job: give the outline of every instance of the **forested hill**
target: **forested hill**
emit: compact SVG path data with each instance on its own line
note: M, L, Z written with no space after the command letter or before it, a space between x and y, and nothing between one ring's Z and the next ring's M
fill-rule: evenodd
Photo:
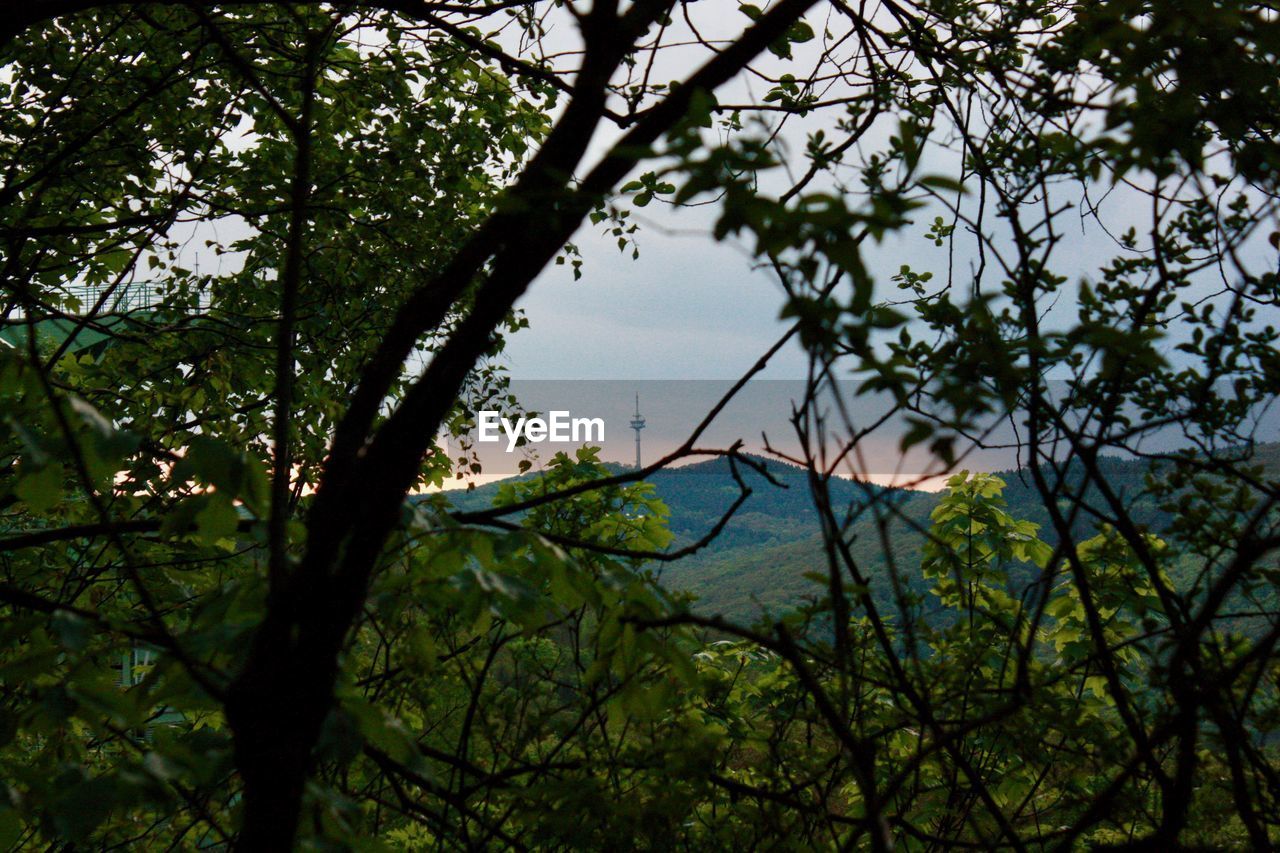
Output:
M675 563L657 567L667 587L692 593L698 597L697 611L751 620L765 610L772 612L792 609L809 597L822 592L805 574L824 570L820 520L813 505L805 470L779 461L756 458L768 470L774 483L744 465L737 466L744 482L753 492L713 542L698 552ZM906 565L918 563L921 535L912 524L925 524L937 497L927 492L884 488L847 479L833 479L830 488L833 505L839 508L863 507L853 524L855 551L873 574L883 574L884 552L875 514L866 508L880 507L892 553ZM672 548L686 547L704 536L733 504L740 490L725 459L715 459L658 472L649 479L670 511L669 527L675 536ZM462 509L475 509L490 505L500 484L492 483L467 492L450 492L450 499ZM892 504L910 521L893 518Z
M697 611L742 619L789 610L823 593L823 587L806 575L826 572L826 562L819 518L813 506L804 470L775 460L760 459L779 486L742 465L738 468L753 493L712 543L694 555L660 568L664 585L697 595ZM832 503L842 511L853 507L849 532L852 553L870 578L883 579L889 559L910 578L919 562L924 528L938 499L934 493L902 489L889 489L845 479L832 479ZM725 460L717 459L655 473L650 480L670 510L670 528L676 537L673 548L692 544L710 530L734 501L740 491ZM1109 484L1139 522L1158 532L1167 520L1151 498L1141 494L1150 463L1106 457L1098 460ZM997 472L1007 485L1004 494L1011 515L1041 524L1040 537L1051 543L1057 540L1028 470ZM499 484L490 484L466 493L451 493L451 499L463 508L481 508L491 502ZM1280 471L1280 444L1258 445L1254 457L1271 472ZM1092 520L1081 513L1075 533L1083 539L1093 535ZM1068 482L1077 481L1083 471L1076 464L1068 468ZM1090 503L1100 500L1096 488L1086 494Z
M699 611L749 620L764 611L776 613L796 607L808 598L823 596L823 588L805 575L826 570L820 519L815 509L804 470L772 460L765 463L777 486L752 471L743 475L753 492L712 544L689 557L662 568L665 585L697 595ZM830 481L831 502L842 522L850 509L852 549L871 574L883 575L886 542L893 558L907 565L918 564L921 536L916 526L925 524L937 498L928 492L886 488L835 477ZM658 473L651 480L671 512L670 525L679 547L694 542L713 526L736 499L739 491L724 460L714 460ZM883 536L877 518L885 523Z
M726 530L726 535L703 551L664 569L664 583L697 594L700 611L742 618L757 616L763 609L776 612L793 608L809 597L823 595L823 588L805 575L825 572L825 550L802 471L771 461L768 468L789 488L784 491L763 482L752 482L754 493ZM854 516L848 532L851 550L868 577L882 582L890 559L909 578L915 578L926 526L938 498L934 493L905 490L886 490L841 479L833 484L833 503L842 507L859 504L882 507L879 513L867 508ZM672 512L671 525L682 545L697 539L730 503L737 491L723 462L711 462L658 474L652 480ZM1104 456L1097 461L1105 479L1136 522L1157 533L1165 529L1170 518L1143 489L1152 463ZM1007 483L1003 494L1011 516L1040 524L1039 536L1051 544L1058 541L1029 470L995 472ZM1256 445L1251 457L1273 478L1280 475L1280 443ZM1079 513L1074 532L1079 541L1095 535L1096 522L1086 513ZM1067 484L1080 483L1084 471L1077 462L1066 469ZM1101 505L1102 497L1095 486L1084 493L1088 504ZM898 511L888 513L886 503L891 500ZM883 583L875 591L888 595Z

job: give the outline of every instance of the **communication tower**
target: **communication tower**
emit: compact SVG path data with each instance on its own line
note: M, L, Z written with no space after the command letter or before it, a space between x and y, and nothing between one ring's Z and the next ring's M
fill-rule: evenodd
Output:
M644 418L640 414L638 398L638 393L636 396L636 409L634 417L630 423L630 428L635 431L636 453L635 466L637 470L641 468L641 430L645 428L646 423Z

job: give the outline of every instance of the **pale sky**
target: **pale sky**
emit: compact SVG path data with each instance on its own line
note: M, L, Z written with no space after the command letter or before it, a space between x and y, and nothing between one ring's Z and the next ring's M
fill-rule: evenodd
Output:
M524 379L734 379L746 371L787 327L778 319L784 296L780 287L768 272L753 272L748 252L732 244L715 242L707 232L708 208L686 211L654 204L647 208L662 225L646 225L638 236L641 255L637 261L618 251L614 238L583 229L575 238L584 256L582 280L574 281L569 266L549 266L519 304L532 325L509 339L507 360L513 376ZM797 345L778 355L767 376L774 378L803 378L807 361Z

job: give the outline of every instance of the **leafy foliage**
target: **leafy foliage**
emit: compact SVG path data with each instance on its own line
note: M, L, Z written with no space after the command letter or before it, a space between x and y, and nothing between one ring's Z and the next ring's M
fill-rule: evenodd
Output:
M740 6L737 35L703 37L692 3L591 3L142 4L27 0L0 20L0 610L0 844L74 848L945 848L1275 846L1277 836L1277 481L1254 452L1260 416L1277 397L1276 14L1264 4L1217 0L830 3L796 0ZM463 435L481 406L516 406L495 356L524 321L514 306L542 270L558 261L583 274L577 232L587 222L634 254L640 214L667 205L712 205L714 239L737 239L779 280L788 332L751 373L794 337L809 358L809 383L792 416L799 450L775 511L817 523L786 546L804 571L775 583L770 521L736 513L770 470L739 447L702 448L700 427L672 456L717 455L721 474L684 488L685 515L673 515L654 471L611 471L589 450L557 457L548 475L503 485L490 507L460 507L434 492L456 464L435 447L439 431ZM729 621L659 584L658 569L724 531L750 556L730 568L769 578L769 619ZM925 447L949 486L936 501L839 481L873 431L838 382L891 398L903 448ZM1016 482L956 470L1001 420L1015 428L1023 466ZM894 259L887 291L871 256L918 241L922 252ZM760 101L732 103L735 78L764 82ZM669 49L696 60L665 82ZM549 36L560 22L581 44L567 50ZM1079 252L1067 237L1083 220L1092 231ZM1139 469L1107 459L1115 451L1145 458Z

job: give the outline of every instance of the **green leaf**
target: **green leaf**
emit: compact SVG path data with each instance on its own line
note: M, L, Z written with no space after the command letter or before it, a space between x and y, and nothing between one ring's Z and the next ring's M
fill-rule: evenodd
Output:
M204 507L195 516L195 522L199 538L210 544L214 544L220 540L232 538L236 532L239 518L231 501L223 495L216 493L209 495Z
M802 20L793 24L788 31L787 37L790 42L797 43L804 43L813 39L815 34L811 26Z
M22 834L23 829L21 817L16 810L6 807L0 807L0 848L8 850L16 849L18 841Z
M25 502L33 513L42 514L54 507L61 499L64 474L62 467L53 463L22 477L14 488L15 494Z

